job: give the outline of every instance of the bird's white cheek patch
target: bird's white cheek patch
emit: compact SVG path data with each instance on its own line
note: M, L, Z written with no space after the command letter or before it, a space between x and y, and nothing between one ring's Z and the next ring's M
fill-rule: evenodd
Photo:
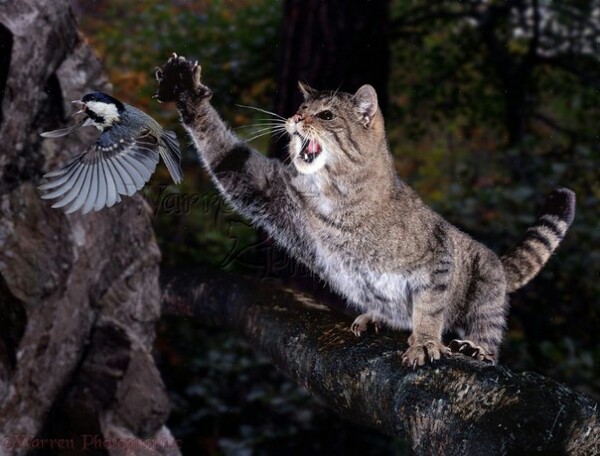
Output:
M109 126L115 122L119 120L119 114L117 108L114 104L110 104L101 102L94 101L86 102L86 107L98 115L104 117L104 125Z

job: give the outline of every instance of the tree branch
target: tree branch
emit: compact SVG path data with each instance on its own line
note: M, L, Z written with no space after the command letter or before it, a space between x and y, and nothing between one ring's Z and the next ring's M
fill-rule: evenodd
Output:
M351 420L378 429L388 435L407 438L416 454L465 454L474 455L505 454L523 454L529 451L542 451L554 454L588 455L600 453L600 411L592 400L536 373L514 373L503 367L487 365L459 355L416 370L402 367L400 354L406 347L406 336L390 331L357 339L348 329L350 320L306 296L277 284L230 276L223 273L194 271L178 277L163 277L163 314L192 316L207 323L240 331L256 348L270 357L273 363L314 394L324 399L334 411Z

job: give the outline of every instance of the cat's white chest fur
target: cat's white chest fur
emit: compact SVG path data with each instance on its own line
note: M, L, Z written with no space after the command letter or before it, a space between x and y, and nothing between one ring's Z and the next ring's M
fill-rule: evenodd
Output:
M320 251L317 256L317 261L324 277L332 287L362 312L372 312L391 327L398 329L411 329L412 301L412 291L424 282L419 274L407 275L399 273L379 272L369 271L360 258L353 258L349 255L345 255L338 252Z

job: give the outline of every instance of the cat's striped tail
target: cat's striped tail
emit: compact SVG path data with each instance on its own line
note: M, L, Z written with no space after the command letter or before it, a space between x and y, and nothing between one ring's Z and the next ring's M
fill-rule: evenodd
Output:
M575 192L565 188L560 188L553 191L548 197L541 214L533 226L528 229L524 238L516 247L501 259L505 270L507 285L507 291L512 292L522 287L535 277L562 240L573 220L575 213Z

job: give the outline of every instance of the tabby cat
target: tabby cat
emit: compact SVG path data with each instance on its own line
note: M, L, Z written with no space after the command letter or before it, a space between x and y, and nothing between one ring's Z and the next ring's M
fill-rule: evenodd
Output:
M395 173L375 90L366 84L353 94L315 90L304 84L299 84L305 100L296 114L286 121L285 127L289 135L289 164L262 156L233 134L210 104L211 91L201 83L199 65L175 55L157 72L159 101L176 101L184 125L194 142L202 162L219 190L235 209L265 230L294 257L314 271L362 313L350 328L359 336L370 322L404 330L413 330L402 363L413 367L438 359L452 350L495 363L505 328L508 305L507 294L525 285L536 275L563 238L574 217L575 195L568 189L556 189L549 197L542 214L514 250L501 258L456 228L428 207ZM441 336L446 331L452 331L462 337L445 347Z

